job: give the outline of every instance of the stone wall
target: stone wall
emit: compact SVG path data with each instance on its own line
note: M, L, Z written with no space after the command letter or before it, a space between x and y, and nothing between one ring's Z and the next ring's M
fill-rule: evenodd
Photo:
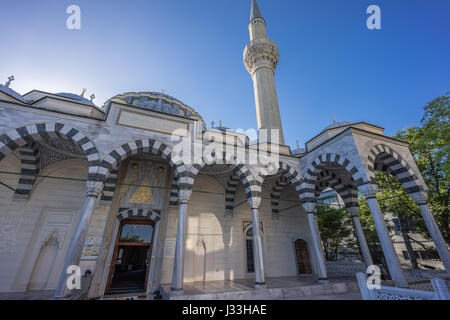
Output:
M246 272L246 265L244 231L244 223L251 222L251 211L245 196L242 184L239 184L236 194L235 205L240 204L231 215L225 213L224 185L210 176L199 174L196 179L188 209L187 244L185 262L185 282L202 281L204 276L206 281L216 280L249 278L255 276ZM311 243L306 216L300 207L284 211L278 219L273 219L270 202L270 188L266 186L263 190L263 198L260 208L260 220L263 226L263 239L266 263L266 277L297 276L297 266L294 243L297 238L305 239L309 245ZM173 257L165 256L162 269L161 283L170 283L172 277ZM177 220L178 210L174 208L169 211L169 222L166 239L172 239L176 237ZM281 197L280 208L285 208L293 205L293 201L299 201L292 188L287 188ZM313 271L315 266L312 254L312 248L308 248ZM205 253L202 242L202 237L206 247L206 269L204 263Z
M26 201L22 200L13 200L14 191L0 184L0 292L5 292L46 289L51 290L56 288L56 282L61 272L67 248L78 221L79 214L84 201L86 183L82 180L87 177L87 161L77 159L61 161L42 170L40 175L59 177L66 179L38 178L36 182L30 198ZM102 236L104 225L105 214L101 208L97 208L91 221L88 236ZM20 163L14 154L10 154L0 163L0 172L20 172ZM0 181L13 188L17 186L19 175L2 173L0 177Z

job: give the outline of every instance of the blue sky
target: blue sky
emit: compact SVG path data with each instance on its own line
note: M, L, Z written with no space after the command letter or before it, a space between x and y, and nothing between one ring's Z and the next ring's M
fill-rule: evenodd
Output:
M245 129L256 128L256 119L252 81L242 62L243 49L249 41L248 27L250 0L133 0L126 1L100 0L28 0L2 0L0 15L2 42L0 53L0 82L6 82L8 75L15 74L12 88L22 94L34 89L52 92L81 92L82 88L88 88L87 95L96 94L95 104L102 105L110 96L129 91L164 91L196 109L208 124L222 120L224 126ZM278 44L281 56L275 76L286 142L293 147L297 139L303 144L332 122L332 114L339 121L366 121L386 128L386 134L392 135L399 129L419 123L424 105L434 98L450 91L450 1L446 0L340 0L257 0L268 26L268 36ZM81 7L82 30L67 30L66 25L66 8L73 3ZM366 26L366 9L371 3L381 7L381 30L368 30Z

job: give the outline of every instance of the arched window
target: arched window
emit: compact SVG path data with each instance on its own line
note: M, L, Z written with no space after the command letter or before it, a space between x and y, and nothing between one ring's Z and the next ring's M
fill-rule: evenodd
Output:
M252 227L248 228L248 229L245 234L246 252L246 267L247 273L254 273L254 261L253 240L253 231Z
M254 273L255 271L254 258L254 254L253 233L253 228L251 223L249 223L244 229L245 250L246 262L246 272L249 273ZM260 236L262 237L263 232L262 225L261 223L260 225ZM264 249L264 244L263 247Z

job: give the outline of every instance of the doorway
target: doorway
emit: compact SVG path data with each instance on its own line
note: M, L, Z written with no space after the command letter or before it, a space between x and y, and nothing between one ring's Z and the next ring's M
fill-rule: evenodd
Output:
M306 241L302 239L297 239L295 242L295 247L297 259L298 269L299 274L312 274L311 269L308 252L307 245Z
M153 220L138 220L128 219L121 222L119 230L111 267L106 294L113 294L143 293L146 291L148 272L150 262L154 225Z

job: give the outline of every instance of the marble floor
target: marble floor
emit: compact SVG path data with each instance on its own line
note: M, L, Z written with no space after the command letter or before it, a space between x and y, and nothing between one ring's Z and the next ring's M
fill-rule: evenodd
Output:
M179 298L182 299L232 299L240 297L243 299L259 299L312 300L361 300L359 290L355 290L355 279L346 277L331 277L328 284L319 284L315 277L307 276L302 277L290 277L270 278L266 279L266 284L265 288L254 290L254 279L246 279L227 281L214 281L186 283L183 291ZM22 293L0 293L0 300L50 300L54 293L53 289L50 291L34 291ZM163 289L167 292L170 292L170 285L163 285ZM113 297L120 300L119 296Z
M254 289L254 279L246 279L227 281L211 281L203 282L185 283L184 287L182 292L170 292L170 285L163 285L163 289L170 299L233 299L312 299L316 300L321 299L327 299L356 300L361 299L354 277L331 277L327 283L318 283L317 278L308 276L302 277L290 277L270 278L266 279L266 285L264 288Z
M52 291L31 291L27 292L7 293L0 293L0 300L49 300L53 297L55 290L50 290Z
M240 279L238 280L228 280L185 283L184 285L183 292L187 294L210 293L228 292L248 290L254 290L254 279ZM266 288L285 288L303 286L317 284L317 278L309 276L301 277L300 278L292 277L266 278ZM346 278L334 278L329 280L332 282L341 282ZM170 285L163 285L164 289L170 290Z

